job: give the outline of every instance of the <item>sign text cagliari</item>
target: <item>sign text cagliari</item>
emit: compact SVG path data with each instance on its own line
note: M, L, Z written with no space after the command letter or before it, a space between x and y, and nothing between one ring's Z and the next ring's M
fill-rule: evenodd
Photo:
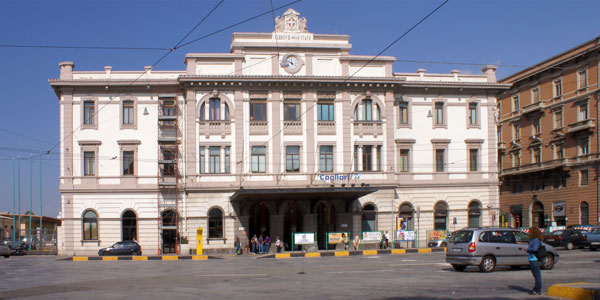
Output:
M311 41L313 40L313 36L312 34L300 33L274 33L274 39L280 41Z

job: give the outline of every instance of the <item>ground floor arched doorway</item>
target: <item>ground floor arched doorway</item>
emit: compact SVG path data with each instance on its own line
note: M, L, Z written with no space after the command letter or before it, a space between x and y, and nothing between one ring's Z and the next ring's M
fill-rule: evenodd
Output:
M173 210L166 210L161 213L162 223L162 252L166 254L171 253L176 253L177 226L177 213Z
M319 249L325 249L327 245L327 232L332 232L336 231L335 207L331 204L324 202L320 202L317 207L317 244Z
M532 218L532 225L533 227L544 228L545 226L544 206L541 202L537 201L533 204L531 212Z
M292 237L294 233L303 231L303 215L301 211L296 202L290 202L289 206L284 216L284 222L283 239L285 250L291 250L292 244Z
M263 234L263 238L270 234L270 212L267 206L263 203L259 203L251 205L249 212L249 222L248 235L250 240L255 235L258 237Z

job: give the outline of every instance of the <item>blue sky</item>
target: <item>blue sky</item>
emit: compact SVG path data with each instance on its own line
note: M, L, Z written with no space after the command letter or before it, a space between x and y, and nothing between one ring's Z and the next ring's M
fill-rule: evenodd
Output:
M519 70L511 66L529 66L598 36L600 0L543 1L515 1L451 0L445 6L383 54L406 60L488 64L499 64L498 77L502 78ZM47 81L58 76L58 62L69 60L74 61L78 70L102 70L105 65L112 65L114 70L143 70L144 66L153 64L165 51L151 51L16 48L0 47L0 80L3 92L3 108L0 113L0 212L13 211L13 156L30 157L30 152L51 150L50 155L43 155L42 172L43 215L56 216L59 210L58 173L59 107L57 98ZM148 47L171 48L214 7L220 0L108 1L79 0L75 1L18 1L2 0L0 6L0 45L62 45L85 46ZM399 1L347 0L303 0L291 6L307 19L309 31L315 33L351 34L352 54L375 55L440 4L442 0ZM188 45L172 53L154 69L161 70L184 70L183 59L186 52L229 52L232 32L273 32L273 16L269 14ZM271 0L225 0L207 20L190 35L188 41L211 33L271 9ZM394 72L411 72L424 67L428 72L447 73L457 68L463 73L480 73L480 66L452 64L403 63L396 62ZM30 160L21 162L21 212L29 210L30 188ZM33 174L33 212L39 214L39 162L36 158ZM274 8L294 1L273 0ZM275 12L276 16L283 14L283 9Z

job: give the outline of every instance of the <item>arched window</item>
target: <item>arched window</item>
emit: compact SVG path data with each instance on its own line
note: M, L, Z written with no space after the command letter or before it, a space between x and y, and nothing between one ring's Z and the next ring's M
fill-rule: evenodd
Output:
M200 121L204 121L205 119L205 103L202 103L200 108L199 115L199 119Z
M473 201L469 204L468 211L468 227L473 228L480 227L481 210L481 206L479 202L477 201Z
M209 211L208 215L209 217L208 221L208 225L209 229L208 238L223 238L223 214L221 209L217 208L213 208Z
M589 224L589 206L587 202L582 202L580 205L580 224L586 225Z
M379 105L373 102L373 100L369 98L361 100L361 106L357 105L354 111L354 121L381 121L381 111Z
M403 230L407 230L411 231L414 230L414 220L413 222L414 211L413 207L408 203L405 203L400 206L399 215L401 219L399 224L398 224L402 231Z
M229 108L227 104L227 103L224 102L223 104L224 110L224 120L230 120L230 115Z
M533 204L531 212L532 218L532 222L531 226L540 228L544 228L545 226L545 222L544 207L542 203L538 201L537 201Z
M136 240L137 238L137 219L136 215L133 211L129 210L128 210L123 213L122 218L122 240L125 241L132 240Z
M221 118L221 107L220 102L221 104L221 99L219 98L210 98L209 101L209 120L220 120Z
M91 210L87 210L83 215L82 226L83 226L82 230L83 234L83 240L98 240L98 220L96 212L95 212Z
M435 205L434 210L434 230L447 230L448 208L445 202L440 202Z
M374 205L370 204L368 204L364 206L362 216L362 231L376 231L376 214Z

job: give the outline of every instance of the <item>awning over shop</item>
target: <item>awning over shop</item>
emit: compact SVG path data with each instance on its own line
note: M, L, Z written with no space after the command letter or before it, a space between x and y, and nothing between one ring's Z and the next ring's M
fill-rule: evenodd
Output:
M283 188L261 189L244 189L242 188L235 192L230 198L231 202L242 201L254 201L297 200L320 198L327 199L344 199L351 200L373 193L379 189L372 187L328 187L326 188Z

